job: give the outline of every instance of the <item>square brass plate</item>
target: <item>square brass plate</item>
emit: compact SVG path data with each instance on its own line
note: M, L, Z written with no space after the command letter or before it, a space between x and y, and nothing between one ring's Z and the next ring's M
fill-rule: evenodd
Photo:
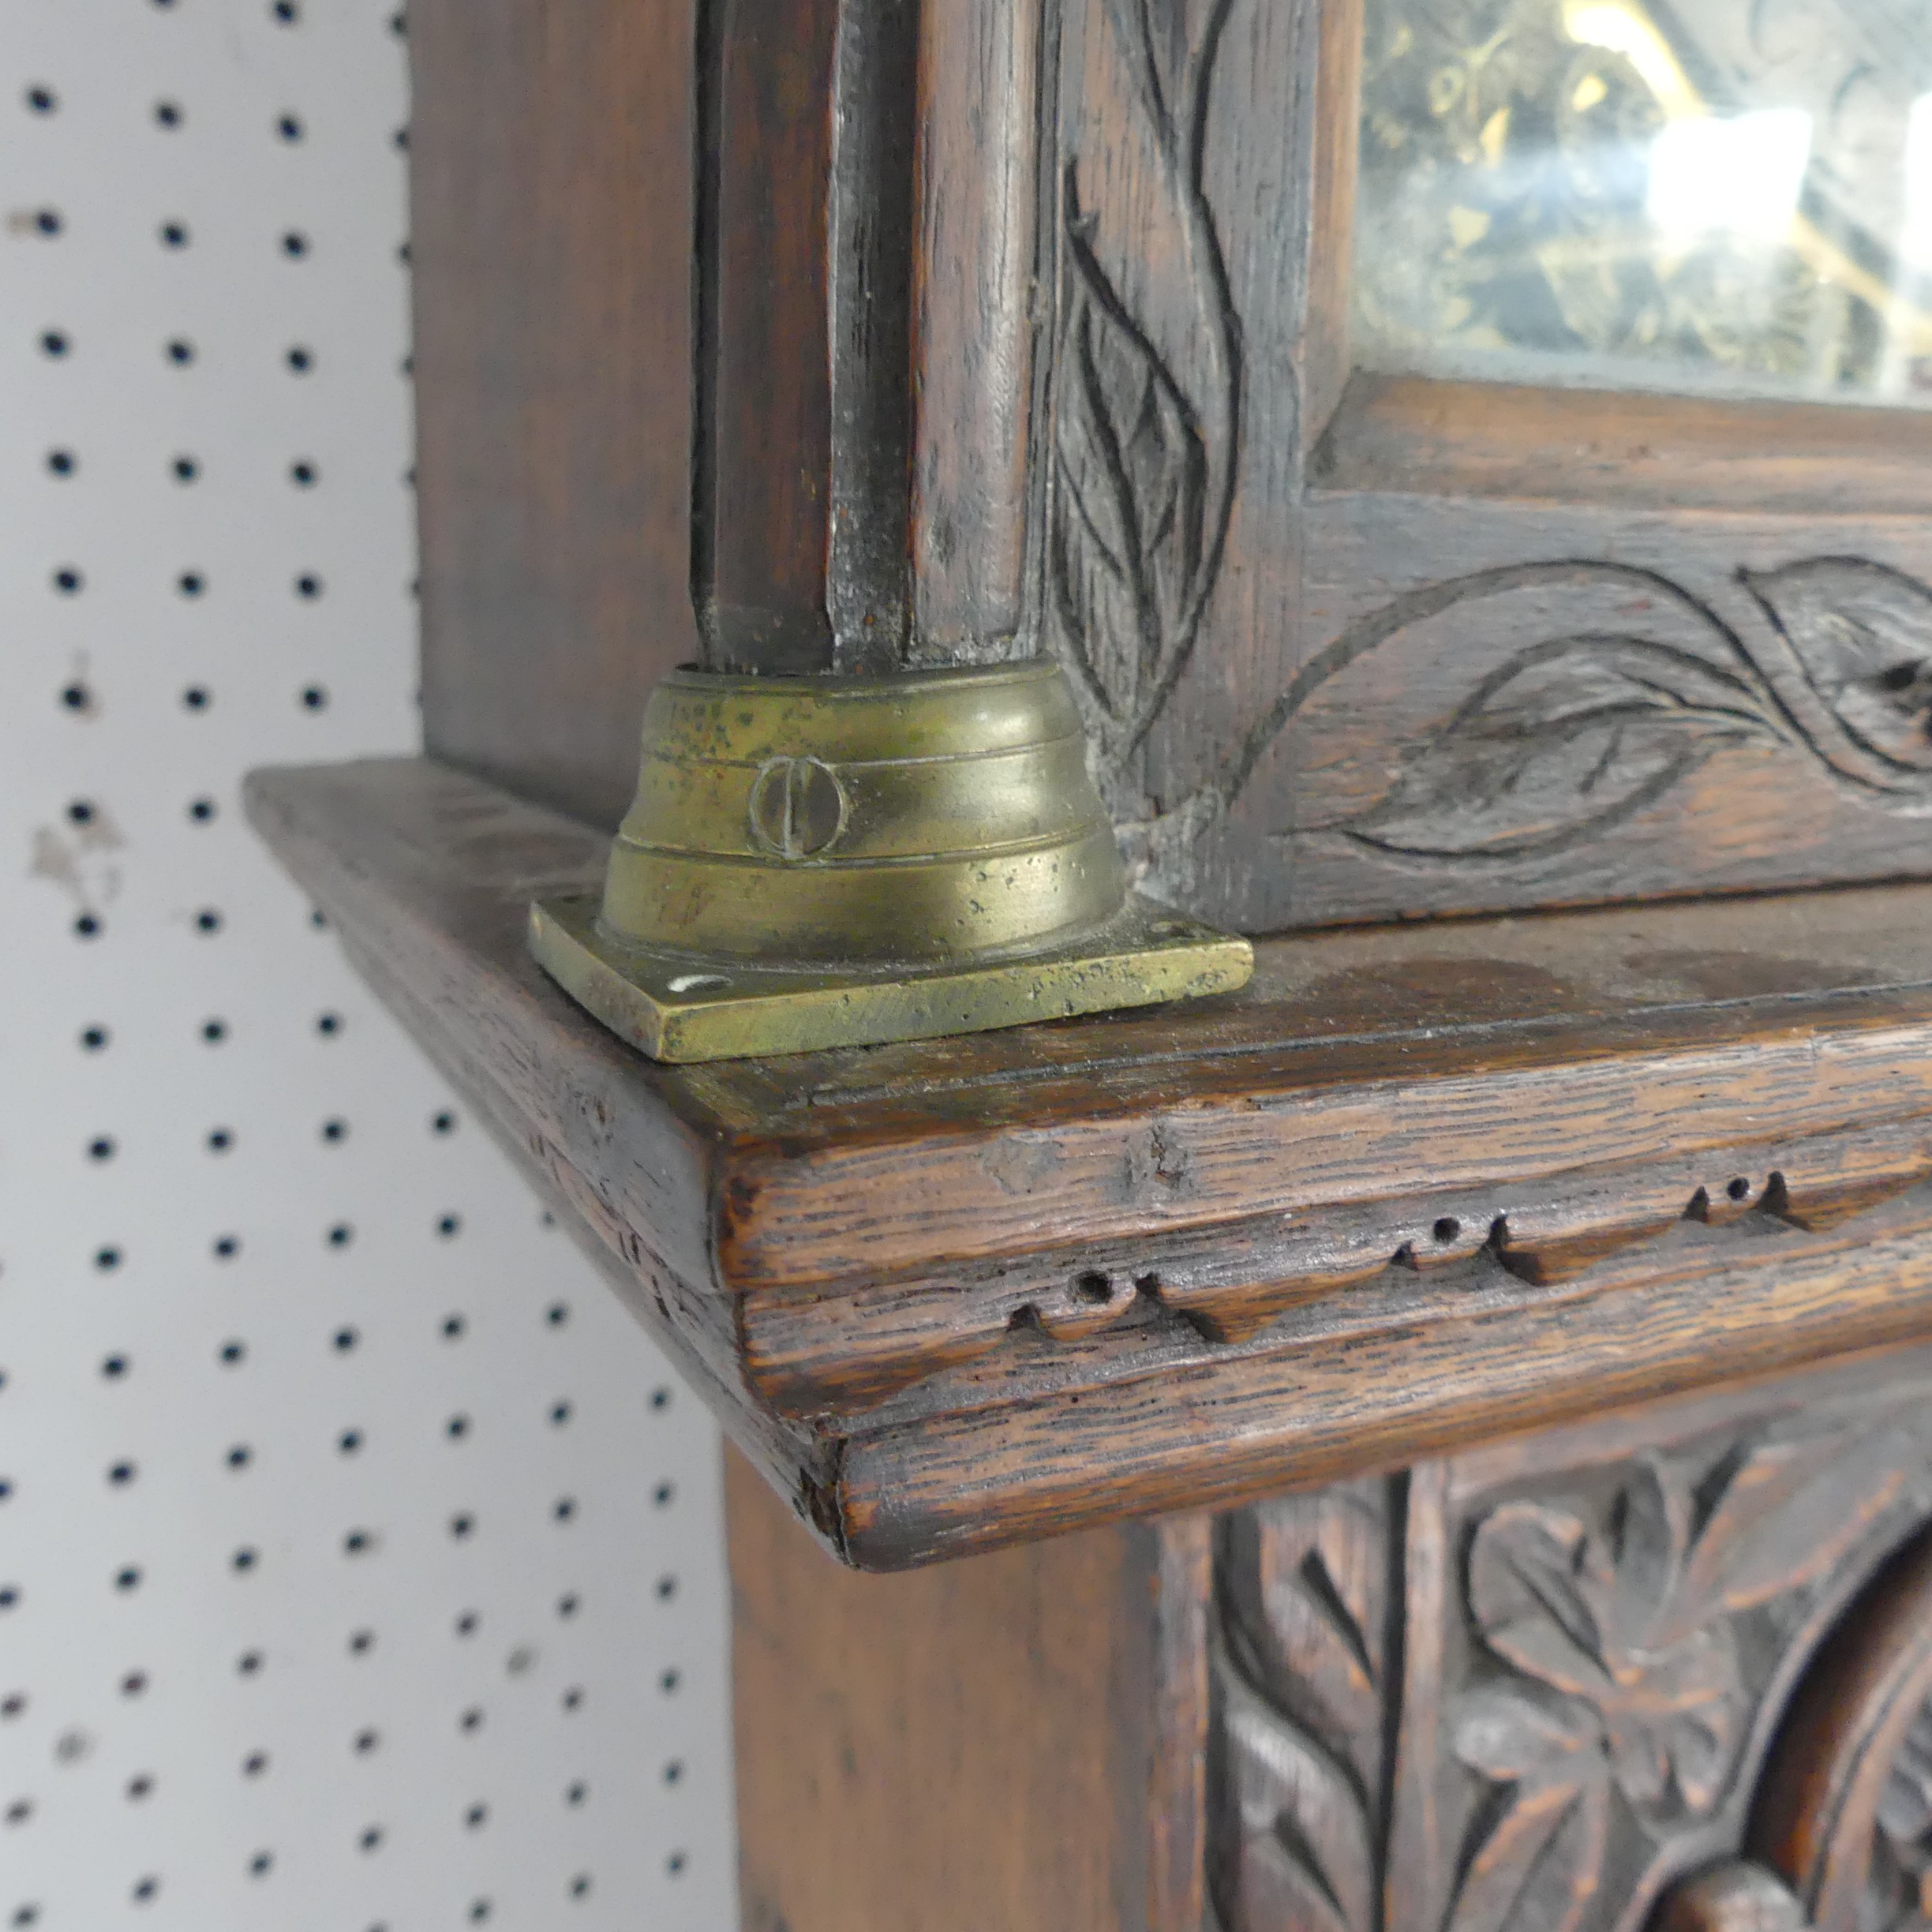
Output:
M1103 929L1065 947L1003 963L919 969L900 966L819 971L715 964L623 945L597 928L597 897L587 896L537 902L530 909L530 945L534 957L575 1001L612 1031L658 1061L684 1063L949 1035L1230 991L1245 984L1252 971L1252 950L1247 940L1221 934L1136 897Z

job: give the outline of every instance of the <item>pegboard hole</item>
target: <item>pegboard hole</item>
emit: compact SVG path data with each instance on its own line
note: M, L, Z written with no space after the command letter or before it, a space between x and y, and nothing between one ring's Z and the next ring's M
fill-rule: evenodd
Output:
M286 350L285 358L286 365L291 372L298 375L306 374L313 369L315 359L313 352L305 346L293 345Z
M305 489L313 486L318 480L319 472L316 465L306 459L299 459L292 463L290 469L290 479L298 486Z
M324 1122L320 1130L320 1137L326 1144L339 1145L346 1137L349 1130L346 1122L339 1118L332 1118Z
M33 84L25 90L24 97L29 110L39 114L51 114L57 110L58 103L57 96L51 88L43 84Z
M212 799L203 797L192 800L188 808L188 816L194 823L204 825L213 821L217 814L217 807Z
M71 339L64 331L50 329L42 332L39 339L39 346L43 354L52 359L63 358L71 351Z
M200 1036L207 1044L219 1045L228 1038L229 1030L227 1022L218 1018L212 1018L204 1023L200 1029Z
M55 449L49 451L46 459L47 468L54 475L63 477L71 477L77 469L77 459L73 451L65 449Z
M88 1143L87 1152L89 1158L97 1163L103 1163L112 1159L117 1150L117 1144L111 1137L100 1135Z
M137 1479L137 1468L133 1462L123 1461L111 1466L107 1473L108 1481L114 1486L124 1487Z
M230 1130L223 1128L218 1128L210 1131L206 1137L206 1147L210 1152L219 1155L230 1151L234 1144L234 1136Z
M170 130L178 129L185 121L185 113L178 103L165 99L156 103L153 110L154 118L159 125Z
M226 1454L226 1462L230 1469L238 1471L248 1468L253 1462L253 1451L247 1444L235 1444Z
M187 247L191 238L189 230L185 223L171 219L163 223L157 232L163 246L171 250L178 250Z
M182 484L191 484L200 479L201 466L198 459L183 454L174 458L170 465L170 473L177 481Z
M350 1428L343 1432L337 1439L337 1447L340 1454L349 1455L358 1453L364 1445L365 1439L360 1429Z
M163 352L167 360L175 367L184 368L192 365L197 357L194 344L185 337L170 339L165 345Z

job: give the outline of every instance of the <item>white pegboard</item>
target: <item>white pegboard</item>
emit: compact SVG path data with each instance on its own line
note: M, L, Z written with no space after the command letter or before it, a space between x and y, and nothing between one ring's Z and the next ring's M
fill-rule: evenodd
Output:
M237 787L250 766L414 748L417 740L405 220L406 51L390 0L0 0L0 1928L410 1932L467 1926L718 1932L735 1923L717 1436L709 1422L378 1007L240 822Z

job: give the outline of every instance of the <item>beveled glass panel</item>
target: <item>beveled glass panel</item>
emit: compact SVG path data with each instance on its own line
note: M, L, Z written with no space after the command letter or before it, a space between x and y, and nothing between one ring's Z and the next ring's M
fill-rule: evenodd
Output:
M1357 361L1375 369L1506 380L1932 406L1932 0L1366 0L1354 309Z

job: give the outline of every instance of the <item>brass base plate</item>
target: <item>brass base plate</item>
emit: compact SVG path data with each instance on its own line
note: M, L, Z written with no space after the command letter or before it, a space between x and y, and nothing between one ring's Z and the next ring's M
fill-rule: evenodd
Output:
M1252 972L1253 953L1247 940L1222 934L1131 894L1121 914L1076 943L1007 961L932 968L880 967L813 970L704 960L621 943L597 928L598 898L590 895L538 902L530 908L530 945L535 959L588 1013L655 1060L677 1063L770 1055L949 1035L1231 991L1246 983Z

